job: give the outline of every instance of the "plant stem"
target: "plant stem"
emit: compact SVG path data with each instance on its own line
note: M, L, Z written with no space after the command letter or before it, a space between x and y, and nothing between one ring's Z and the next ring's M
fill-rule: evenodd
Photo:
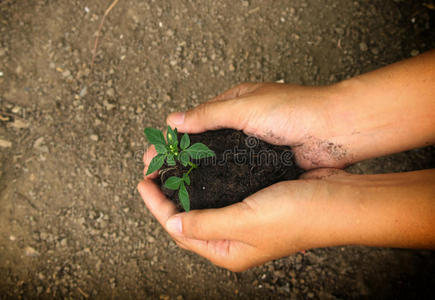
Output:
M189 175L190 172L195 168L197 168L197 165L189 161L190 168L186 174L186 176Z

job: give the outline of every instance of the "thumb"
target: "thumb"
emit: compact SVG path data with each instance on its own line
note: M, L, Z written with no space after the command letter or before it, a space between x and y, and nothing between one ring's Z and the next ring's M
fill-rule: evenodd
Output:
M245 101L242 101L241 97L255 91L260 85L248 83L239 85L223 93L215 98L192 109L185 112L178 112L170 114L167 119L168 125L178 128L181 132L198 133L209 130L213 130L221 128L232 128L240 130L243 129L243 125L245 124L247 107Z
M248 217L254 212L250 209L247 209L245 202L240 202L227 207L216 209L194 210L187 213L181 213L173 216L166 221L166 228L168 232L176 236L181 236L187 238L201 240L218 240L223 239L238 240L240 239L245 228L249 228L249 222L252 218Z
M254 92L259 89L262 85L261 83L242 83L222 93L209 101L209 102L216 101L220 101L234 99L248 94Z

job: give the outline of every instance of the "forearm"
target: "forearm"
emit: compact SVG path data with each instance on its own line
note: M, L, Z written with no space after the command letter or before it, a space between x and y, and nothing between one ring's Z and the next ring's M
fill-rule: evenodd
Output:
M397 63L343 82L333 87L333 97L327 104L330 117L328 127L329 140L337 144L341 144L353 155L349 159L348 163L428 145L435 143L435 51L431 51L420 56Z
M330 183L328 195L310 208L313 212L314 216L310 232L322 240L323 246L354 244L370 246L407 248L435 249L435 170L426 170L422 171L392 174L368 175L353 175L329 179Z

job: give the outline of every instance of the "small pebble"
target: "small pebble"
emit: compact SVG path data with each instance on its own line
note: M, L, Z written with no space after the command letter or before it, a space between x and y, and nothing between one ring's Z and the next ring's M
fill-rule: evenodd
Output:
M48 234L44 232L41 232L40 235L40 239L44 241L48 239Z
M16 74L19 75L21 74L23 70L21 66L20 65L16 67L18 68L15 69Z
M415 49L413 49L410 54L411 54L412 57L414 57L420 54L419 50Z
M12 110L10 111L15 114L16 114L20 112L21 108L18 106L14 106Z
M107 96L112 97L116 96L115 95L115 90L113 88L109 88L106 92Z
M25 255L28 256L32 257L39 256L39 252L33 248L29 246L25 248Z
M166 31L166 35L170 36L171 38L174 34L174 31L170 29Z
M335 32L339 35L340 35L340 36L344 34L344 29L342 28L335 28Z
M93 133L90 137L90 139L94 141L98 141L99 139L98 135L94 134Z
M14 128L21 129L29 127L29 123L26 122L18 119L15 119L14 122L8 124L8 127L12 127Z
M0 139L0 147L4 148L8 148L12 146L12 143L11 142L6 140Z
M376 48L372 48L371 50L372 54L377 55L379 54L379 49L375 47Z
M39 149L42 144L44 140L44 137L39 137L34 143L34 148Z
M116 105L109 103L106 99L103 103L104 107L108 110L111 110L115 108L116 106Z
M65 77L69 77L71 74L72 73L68 70L64 70L66 71L62 72L62 76Z
M79 94L80 97L84 97L87 93L87 88L85 85L84 89L83 87Z
M366 52L368 49L368 47L366 43L365 42L361 42L359 45L361 51Z

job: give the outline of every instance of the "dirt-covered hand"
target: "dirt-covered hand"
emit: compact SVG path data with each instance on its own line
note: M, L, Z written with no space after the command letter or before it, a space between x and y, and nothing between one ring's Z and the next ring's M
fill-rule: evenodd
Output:
M318 167L341 167L347 164L348 158L343 148L334 144L329 138L334 135L331 131L328 99L333 96L334 87L306 87L288 84L268 83L255 84L251 83L245 83L230 89L217 97L186 112L174 113L168 116L167 123L182 132L196 133L223 128L230 128L242 130L249 135L253 135L267 142L274 144L292 146L299 165L306 169Z

